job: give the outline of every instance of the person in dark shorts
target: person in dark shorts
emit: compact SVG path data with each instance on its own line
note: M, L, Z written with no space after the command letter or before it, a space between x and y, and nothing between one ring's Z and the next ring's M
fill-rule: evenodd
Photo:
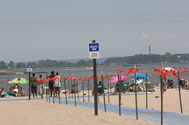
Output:
M33 73L31 78L30 79L31 85L31 89L33 96L34 99L35 95L37 99L37 88L38 82L36 76L35 78L35 73Z
M51 71L51 75L47 77L49 80L49 85L50 95L52 98L52 94L54 90L54 85L55 81L53 79L55 76L55 72L53 71Z

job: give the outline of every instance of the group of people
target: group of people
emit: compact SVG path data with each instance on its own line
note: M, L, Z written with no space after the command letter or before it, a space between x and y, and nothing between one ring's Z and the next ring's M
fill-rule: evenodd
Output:
M167 79L169 80L164 79L164 83L166 86L166 88L176 88L178 86L178 82L179 82L180 87L184 89L187 88L189 88L189 84L186 79L182 76L179 78L179 80L177 83L173 83L175 82L171 79Z
M61 83L61 79L58 72L57 71L56 76L54 70L53 72L52 70L50 75L45 78L47 78L49 82L48 81L49 92L50 90L50 94L51 98L54 92L55 96L59 95L60 93ZM44 94L44 81L41 74L39 77L39 79L37 79L37 76L36 78L35 73L33 73L31 78L30 79L31 87L31 91L33 95L33 99L34 98L38 96L38 92L41 96Z

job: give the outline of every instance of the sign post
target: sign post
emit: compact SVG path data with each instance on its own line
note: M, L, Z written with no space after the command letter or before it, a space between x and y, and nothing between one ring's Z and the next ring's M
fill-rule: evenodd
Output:
M30 78L32 70L32 65L31 64L27 64L27 72L29 73L29 100L31 100L31 88L30 87L31 87L30 83L31 85L30 80Z
M95 115L98 115L98 110L97 95L97 77L96 62L96 58L99 58L99 44L95 42L97 41L93 40L92 39L92 43L89 43L89 50L90 58L93 59L93 69L94 83L94 109Z

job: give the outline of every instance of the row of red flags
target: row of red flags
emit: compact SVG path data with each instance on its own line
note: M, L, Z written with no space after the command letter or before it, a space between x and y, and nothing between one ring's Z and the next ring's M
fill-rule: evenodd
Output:
M154 69L154 72L157 74L161 74L162 78L164 78L165 79L168 75L170 72L171 74L170 78L177 77L178 77L184 74L189 72L189 69L187 68L185 68L181 69L180 67L176 67L176 68L168 70L164 69L166 68L160 69Z
M178 67L176 67L176 68L168 70L164 69L166 68L160 69L154 69L155 74L162 74L160 75L164 78L166 78L170 72L171 74L170 78L177 77L189 72L189 69L187 68L182 69ZM60 77L66 80L71 80L82 81L87 82L85 81L94 79L94 76L91 76L87 77L83 76L80 78L72 76L70 77L66 77L63 75ZM129 71L124 74L125 75L132 77L133 76L128 74L133 74L140 71L138 70L140 69L134 68L130 68ZM55 80L59 77L55 77L53 78L41 79L37 79L38 82L57 81ZM105 78L110 78L115 76L116 75L108 74L104 76L97 76L97 79L102 79L102 77ZM121 74L121 73L125 72L125 71L119 68L118 67L117 73ZM10 77L9 79L8 77L7 82L11 81ZM22 80L20 79L22 78L18 77L18 81ZM179 74L175 74L177 73L179 72ZM149 77L151 75L150 73ZM2 82L1 79L0 82ZM29 80L28 78L27 80Z

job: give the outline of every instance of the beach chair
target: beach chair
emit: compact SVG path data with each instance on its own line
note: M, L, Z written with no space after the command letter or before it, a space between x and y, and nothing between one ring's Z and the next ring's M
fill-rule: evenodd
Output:
M97 86L98 92L98 93L103 94L104 92L104 86L101 84Z
M147 83L147 89L153 89L153 88L152 84Z
M122 85L122 92L124 92L128 90L129 90L129 82L123 82Z
M12 91L7 91L7 95L12 95Z

